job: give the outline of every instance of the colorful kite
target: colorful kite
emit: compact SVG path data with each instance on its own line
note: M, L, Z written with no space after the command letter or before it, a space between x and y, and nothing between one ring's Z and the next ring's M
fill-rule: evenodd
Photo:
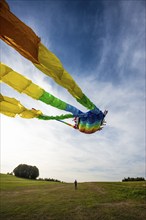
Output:
M22 92L30 96L35 99L39 100L59 109L67 111L73 113L71 114L64 115L53 117L55 116L48 116L44 115L41 111L33 109L29 110L23 106L20 102L15 99L7 97L1 95L1 113L13 117L19 115L24 118L33 118L35 117L40 119L47 120L53 119L58 120L75 128L85 133L93 133L96 131L101 129L104 122L104 118L108 111L103 112L98 109L82 91L71 76L64 68L60 60L50 51L41 43L40 39L33 31L33 30L26 25L15 16L10 10L8 5L5 0L0 0L0 20L1 24L0 33L0 38L9 45L18 51L22 55L29 60L41 71L52 78L58 84L67 89L70 94L81 104L91 111L84 113L73 106L55 97L43 89L36 85L30 80L26 78L20 74L14 71L9 67L3 64L0 64L1 72L1 80L19 92ZM71 125L62 120L68 118L75 118L75 125Z

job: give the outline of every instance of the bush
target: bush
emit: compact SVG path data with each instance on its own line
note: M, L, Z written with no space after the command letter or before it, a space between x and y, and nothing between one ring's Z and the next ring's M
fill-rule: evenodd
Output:
M36 179L39 175L39 171L37 167L35 166L28 165L24 164L21 164L17 166L13 171L13 172L15 176L29 179Z

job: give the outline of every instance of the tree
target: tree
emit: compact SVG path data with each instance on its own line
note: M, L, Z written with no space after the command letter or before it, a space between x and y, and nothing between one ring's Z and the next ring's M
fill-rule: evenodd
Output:
M13 173L16 175L14 176L30 179L36 179L39 175L39 171L37 167L35 166L28 165L24 164L21 164L17 166L13 171Z

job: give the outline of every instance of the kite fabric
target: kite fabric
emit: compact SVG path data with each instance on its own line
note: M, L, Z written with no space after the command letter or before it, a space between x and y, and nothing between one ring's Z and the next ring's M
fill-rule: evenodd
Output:
M59 120L68 118L72 118L73 116L70 114L66 115L54 116L49 116L43 115L43 113L39 110L33 109L35 108L29 109L25 108L19 101L14 98L9 98L11 97L3 96L1 93L0 95L0 107L1 105L0 112L3 114L10 117L16 117L14 116L19 115L20 117L28 119L35 118L46 120Z
M101 129L104 124L104 118L108 111L105 111L104 113L95 106L86 95L85 95L69 73L65 70L60 60L50 51L42 44L41 40L35 33L32 29L25 24L11 12L9 6L5 0L0 0L0 21L1 25L0 32L0 38L10 46L16 50L23 56L29 60L42 72L53 79L57 83L61 86L67 89L70 94L81 104L85 107L91 111L84 113L75 107L57 98L40 87L27 78L16 72L9 67L4 64L0 63L1 81L10 86L14 89L21 93L23 93L35 99L43 102L56 108L72 113L73 114L69 114L58 116L49 116L45 115L39 110L32 109L30 110L26 108L17 100L13 98L8 97L1 95L0 99L1 103L1 113L11 117L15 117L17 115L24 118L37 118L43 120L52 120L54 119L75 128L84 133L93 133ZM67 118L73 118L74 116L75 125L71 125L63 120Z
M1 107L0 109L2 114L6 115L10 117L16 117L14 116L18 115L23 118L34 118L42 114L41 111L37 110L30 110L26 108L17 100L16 99L5 96L4 96L0 94L0 101Z
M68 123L64 121L61 121L64 119L71 118L74 116L70 114L66 115L54 116L49 116L43 115L43 113L39 110L33 109L35 108L29 109L25 108L19 101L13 98L8 97L0 94L0 112L5 115L10 117L14 117L17 115L18 115L23 118L27 119L36 118L44 120L55 120L59 121L76 129L79 129L79 131L88 134L90 134L102 129L102 124L100 120L99 120L97 124L97 119L93 113L91 112L86 113L86 115L82 115L82 116L75 119L76 120L78 120L76 124L74 125Z
M79 116L82 112L73 106L57 98L40 87L32 82L32 81L20 74L16 72L12 69L4 64L0 63L0 77L1 81L12 87L14 89L21 93L23 93L37 100L39 100L45 103L61 110L63 110L71 112L73 115L73 117L75 117Z
M1 23L0 34L0 38L9 45L15 49L22 55L29 60L40 70L47 75L54 79L54 81L63 87L67 89L72 96L75 97L78 102L89 109L94 109L95 105L89 100L79 87L74 80L70 75L64 68L60 60L50 51L41 43L40 39L34 32L31 28L26 25L13 14L10 10L8 5L5 0L1 0L0 3L0 19Z
M66 122L60 121L75 128L80 130L81 132L88 133L92 133L100 129L101 123L102 119L103 121L103 116L102 112L98 111L98 109L97 108L95 113L95 110L89 111L88 113L84 113L79 110L73 106L57 98L40 87L32 82L32 81L20 74L16 72L5 64L0 63L0 77L1 81L12 87L14 89L21 93L23 93L37 100L39 100L56 108L67 111L71 112L72 114L73 115L69 114L58 116L49 116L43 115L40 110L38 112L34 109L30 110L26 109L20 102L15 99L7 97L4 98L6 99L1 99L1 113L2 113L8 116L13 117L17 114L21 117L26 118L32 118L36 117L39 119L45 120L49 120L53 119L58 120L76 117L77 119L77 123L73 126Z

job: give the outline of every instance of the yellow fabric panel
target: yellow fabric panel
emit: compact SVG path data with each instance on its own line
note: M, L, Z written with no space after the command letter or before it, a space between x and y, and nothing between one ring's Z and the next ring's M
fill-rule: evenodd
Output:
M76 84L75 82L69 73L64 69L62 76L62 80L68 89L74 89L74 88Z
M14 48L25 57L33 62L37 63L38 61L38 45L40 41L40 38L35 34L33 30L26 25L13 14L9 9L9 7L5 0L1 0L0 3L0 24L1 22L0 31L0 38L8 44Z
M4 101L4 99L2 95L0 93L0 102L3 101Z
M44 90L35 84L30 80L18 73L14 71L10 68L4 64L0 63L0 71L2 68L1 80L10 86L18 91L18 92L27 94L28 95L35 99L38 99L43 95L44 91Z
M82 99L83 94L82 90L80 88L76 83L69 73L64 69L64 71L62 77L62 81L65 83L63 84L67 86L66 87L70 93L72 95L76 98L80 99L81 97Z
M26 109L20 104L20 102L13 98L11 98L3 96L4 100L1 101L0 105L0 109L1 113L8 113L14 115L13 117L17 114L19 114Z
M28 94L26 95L30 96L35 99L39 99L43 94L44 92L44 90L37 85L33 83L31 83L24 91L23 89L23 93Z
M0 64L0 78L1 80L3 76L7 74L7 73L12 71L12 69L11 68L7 66L2 64L1 62Z
M7 84L21 93L22 91L23 93L23 90L31 84L31 80L29 80L21 75L14 71L12 71L8 73L3 77L2 76L2 81L6 83Z
M4 96L1 95L0 98L0 113L1 113L7 116L12 117L16 117L14 116L18 115L23 118L27 118L27 119L36 117L42 114L42 112L38 110L32 109L30 110L26 108L17 100L16 99Z
M38 59L39 63L46 67L48 71L49 71L51 75L52 74L58 76L56 77L61 79L62 75L64 69L62 64L60 60L57 58L55 54L54 54L50 51L41 43L39 45L38 55Z
M20 113L22 114L19 114L20 117L28 119L35 118L39 116L40 115L42 115L42 112L40 110L36 110L32 109L33 110L24 109L26 110Z
M39 64L34 64L35 66L47 75L53 78L57 83L65 88L67 88L70 93L76 98L80 99L83 95L82 91L71 76L70 75L63 67L63 66L59 59L51 52L41 43L39 45L38 58Z

